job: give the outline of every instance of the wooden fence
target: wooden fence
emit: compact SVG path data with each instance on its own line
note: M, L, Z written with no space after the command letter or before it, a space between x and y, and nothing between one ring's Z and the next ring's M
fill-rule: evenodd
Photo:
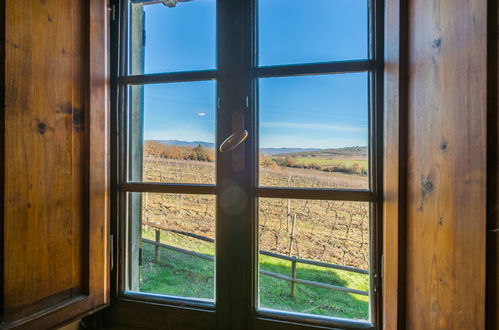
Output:
M259 271L260 274L291 282L291 289L290 296L294 297L296 284L306 285L345 292L353 294L368 296L370 292L348 288L315 281L300 279L296 277L296 269L297 263L307 264L326 268L335 269L363 274L370 274L367 270L358 269L353 267L338 265L303 259L277 254L271 252L260 250L260 254L280 259L286 260L291 262L291 276L284 275L263 270ZM213 256L161 243L161 231L166 231L198 239L206 242L215 243L214 239L187 232L167 228L151 223L146 223L145 226L152 228L155 232L155 240L151 240L146 238L142 238L142 243L154 245L154 262L159 264L160 260L160 249L162 248L213 262L214 258Z

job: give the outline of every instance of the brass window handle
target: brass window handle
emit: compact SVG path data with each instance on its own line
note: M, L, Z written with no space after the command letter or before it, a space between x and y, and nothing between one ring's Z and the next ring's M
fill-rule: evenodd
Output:
M245 130L241 130L236 132L232 134L222 142L219 148L220 153L221 152L225 152L230 151L234 149L239 145L247 138L248 134L249 133Z

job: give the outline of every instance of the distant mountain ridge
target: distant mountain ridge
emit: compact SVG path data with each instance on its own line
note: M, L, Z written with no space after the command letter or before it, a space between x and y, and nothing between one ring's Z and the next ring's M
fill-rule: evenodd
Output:
M159 143L167 145L186 146L192 147L196 147L199 145L206 148L215 148L215 144L213 143L202 141L191 141L171 140L149 140L152 141L159 142Z
M350 147L329 149L311 148L289 148L285 147L279 148L261 148L260 150L263 154L268 155L276 155L285 154L291 156L300 156L305 153L311 153L318 154L316 153L337 154L343 155L348 154L356 154L361 153L367 155L367 147L356 147ZM214 149L216 144L210 142L202 141L193 141L171 140L151 140L162 144L169 145L183 146L196 147L200 145L204 147Z
M368 158L368 148L365 146L351 146L353 147L333 148L325 149L321 149L313 151L304 151L284 153L279 154L280 156L291 157L306 157L329 158L345 157L350 158L352 157L357 158Z
M263 154L268 155L274 155L290 153L309 152L318 151L322 149L312 148L289 148L283 147L281 148L262 148L260 149Z

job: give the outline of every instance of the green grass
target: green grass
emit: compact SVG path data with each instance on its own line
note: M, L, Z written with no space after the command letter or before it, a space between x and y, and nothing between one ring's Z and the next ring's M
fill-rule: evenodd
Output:
M159 265L152 262L154 254L154 248L146 243L143 247L143 264L141 268L141 280L140 291L145 292L185 297L192 297L206 299L213 299L214 289L214 283L213 279L214 271L214 264L208 261L165 249L161 249L161 260Z
M331 290L305 285L297 284L295 290L295 298L290 298L290 282L285 281L262 275L259 282L260 288L260 306L266 308L347 318L368 319L368 296L355 295L335 290ZM368 276L359 274L303 264L297 264L297 278L347 287L368 291ZM291 263L284 260L260 255L260 269L290 276L291 270Z
M321 166L341 166L350 167L354 164L358 164L362 168L368 168L368 160L357 160L345 159L327 158L305 157L297 157L292 159L298 164L302 164L307 165L313 164Z
M140 288L142 292L208 299L213 299L214 293L214 263L209 261L161 248L161 254L160 265L153 263L154 255L154 246L147 244L143 244L143 264L141 268L141 283ZM356 319L368 319L368 297L299 284L296 285L294 298L290 297L290 282L262 275L259 280L260 294L260 307L289 311ZM367 291L369 287L369 277L366 275L303 264L297 264L297 278L337 285ZM210 255L214 254L213 244L178 235L162 232L160 240L164 243ZM291 263L281 259L260 255L260 269L290 276L291 271ZM143 236L150 239L154 239L154 232L143 230Z

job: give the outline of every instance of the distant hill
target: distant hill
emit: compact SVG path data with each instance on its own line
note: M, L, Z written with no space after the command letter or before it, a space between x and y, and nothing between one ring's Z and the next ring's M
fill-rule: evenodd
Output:
M308 152L317 151L321 149L311 148L286 148L282 147L284 148L262 148L260 149L261 153L265 154L266 155L273 155L291 153Z
M354 147L336 148L326 149L322 149L310 151L303 151L283 153L279 154L279 156L294 157L306 157L329 158L341 158L345 157L350 158L368 158L368 150L366 146L352 146Z
M185 146L196 147L200 145L206 148L210 148L214 149L216 144L212 143L203 141L191 141L171 140L151 140L157 142L158 142L162 144L168 145Z
M261 153L268 155L278 155L294 157L367 157L367 147L356 147L350 147L330 149L306 148L264 148L260 149ZM200 141L163 140L155 140L153 141L168 145L196 147L200 145L204 147L214 149L216 144L210 142Z

